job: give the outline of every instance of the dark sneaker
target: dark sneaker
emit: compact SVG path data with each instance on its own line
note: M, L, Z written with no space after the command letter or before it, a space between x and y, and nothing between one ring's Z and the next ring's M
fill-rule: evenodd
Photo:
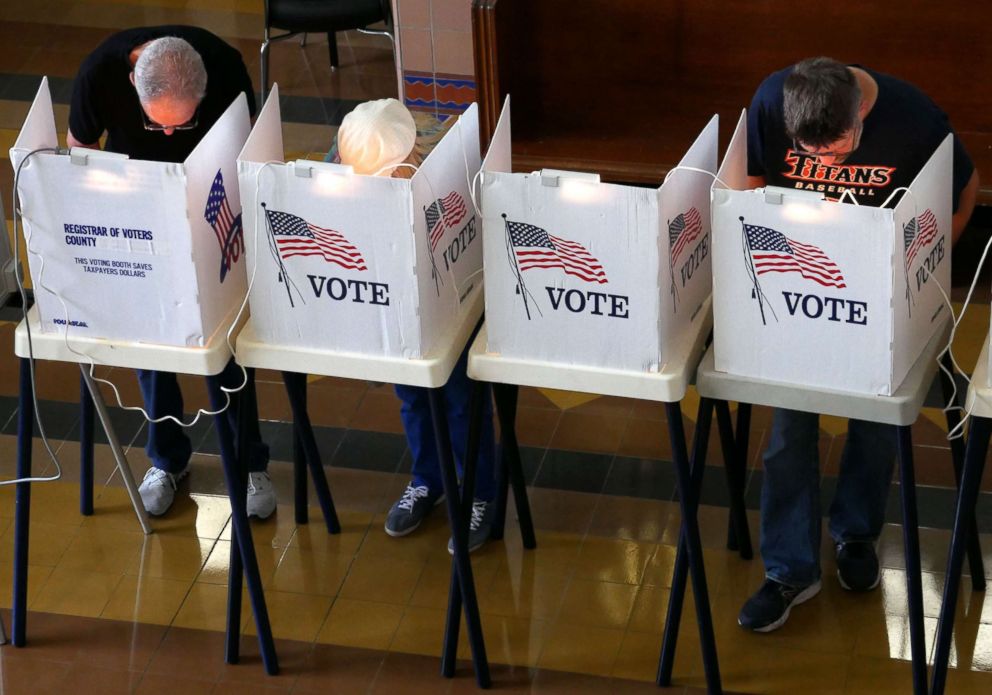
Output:
M387 515L384 526L387 534L393 537L401 537L409 534L416 530L433 508L437 504L443 499L443 492L434 493L425 485L415 486L411 483L407 487L401 498L392 506Z
M739 624L746 629L758 632L770 632L780 627L787 621L792 607L800 604L812 598L819 593L822 584L819 580L811 585L803 587L791 587L767 578L760 589L748 599L742 608L738 620Z
M862 592L869 591L877 587L880 580L880 569L873 541L849 541L836 544L837 575L841 585L845 590Z
M494 519L494 503L474 499L473 503L468 544L468 549L470 553L482 546L489 539ZM454 550L453 538L449 537L448 548L449 554L453 554Z

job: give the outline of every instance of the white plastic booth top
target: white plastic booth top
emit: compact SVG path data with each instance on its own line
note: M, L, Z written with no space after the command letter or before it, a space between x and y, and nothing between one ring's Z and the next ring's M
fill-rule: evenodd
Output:
M987 333L979 359L974 371L968 390L966 402L966 411L977 417L992 418L992 385L989 381L989 352L990 338Z
M93 363L99 365L138 369L150 369L202 376L218 375L224 369L232 355L224 333L216 335L205 348L184 347L126 341L115 341L74 335L70 328L69 347L63 334L42 333L38 307L34 306L29 310L27 320L30 324L30 341L35 359L85 364ZM14 352L18 357L26 358L30 355L27 325L23 319L15 330Z
M715 370L714 349L710 348L703 357L696 374L696 387L702 397L782 408L902 426L910 425L915 422L938 369L937 356L946 345L950 332L950 323L945 321L943 327L933 335L897 390L890 396L867 394L770 381L765 379L733 375Z
M693 378L712 325L712 314L708 298L700 312L700 319L692 324L692 330L681 334L678 342L673 343L667 359L658 372L644 372L515 358L487 352L487 325L484 324L470 350L468 369L469 377L482 381L575 391L664 402L676 402L681 400Z

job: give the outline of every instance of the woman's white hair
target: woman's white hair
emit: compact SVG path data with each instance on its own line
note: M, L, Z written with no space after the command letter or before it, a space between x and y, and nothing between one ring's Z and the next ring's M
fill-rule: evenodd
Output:
M196 101L198 102L205 96L207 81L207 74L200 54L185 40L175 37L164 37L149 42L142 50L134 67L135 85L141 102L147 102L163 97Z

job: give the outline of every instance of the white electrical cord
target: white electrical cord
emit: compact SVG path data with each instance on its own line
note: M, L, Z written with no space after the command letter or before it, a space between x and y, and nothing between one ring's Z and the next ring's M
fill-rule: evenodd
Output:
M43 477L35 476L0 481L0 486L22 483L45 482L56 481L62 477L62 469L59 461L49 442L41 417L37 396L34 357L30 325L28 318L28 303L22 275L23 270L20 263L18 226L22 219L18 195L20 174L23 167L33 155L46 152L59 154L64 151L59 148L40 148L29 152L19 164L15 172L12 200L14 243L13 253L14 259L15 281L22 301L22 312L28 340L28 356L33 408L40 436L45 448L56 468L56 475ZM29 431L26 436L33 436ZM28 245L28 241L25 237L25 244Z

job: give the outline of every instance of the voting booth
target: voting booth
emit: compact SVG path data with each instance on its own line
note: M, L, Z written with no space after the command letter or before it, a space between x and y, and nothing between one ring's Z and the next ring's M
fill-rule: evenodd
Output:
M410 178L357 175L349 167L313 161L284 162L278 89L275 85L237 161L244 205L252 322L258 338L265 343L400 358L421 358L471 304L470 300L481 289L482 241L469 186L480 166L478 111L474 105L460 116Z
M659 189L601 183L598 176L548 170L528 174L510 173L510 158L497 159L493 153L510 149L510 112L506 103L494 134L493 149L483 165L482 192L488 352L508 357L640 372L658 372L669 358L672 348L700 317L702 307L711 290L709 189L717 166L718 121L715 115L680 162L685 169L673 170Z
M822 193L776 188L746 190L747 154L746 114L742 114L713 188L713 270L715 370L741 376L874 395L892 396L935 333L951 315L938 286L950 291L952 143L951 135L941 144L893 208L872 207L824 200Z
M244 246L235 159L250 130L249 112L244 94L238 97L182 164L133 160L121 155L77 148L70 154L43 152L29 155L34 149L58 147L51 95L45 78L10 154L15 171L21 164L19 190L32 284L43 331L93 338L184 346L206 346L216 333L226 331L245 295Z

